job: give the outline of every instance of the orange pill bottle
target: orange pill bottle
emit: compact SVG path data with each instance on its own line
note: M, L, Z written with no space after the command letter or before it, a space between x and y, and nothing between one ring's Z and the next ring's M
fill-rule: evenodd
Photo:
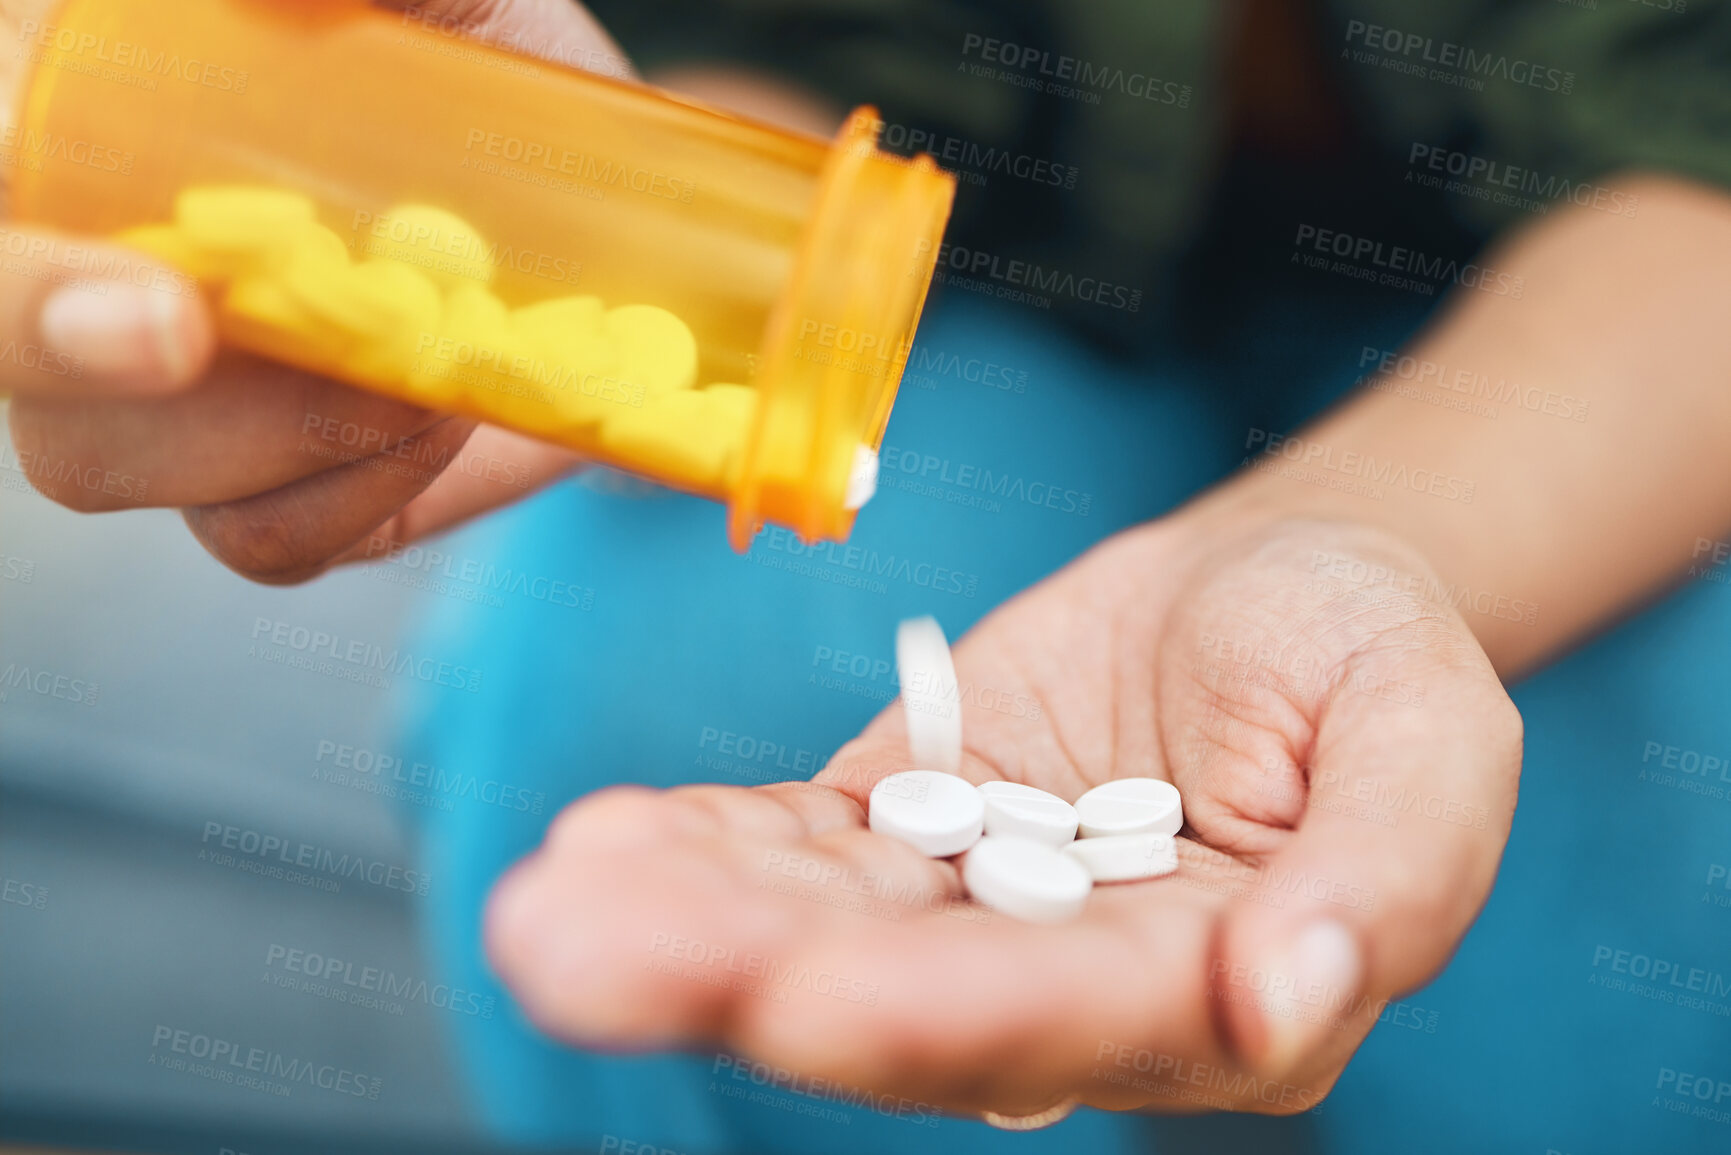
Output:
M79 233L135 239L165 260L177 257L193 227L211 205L284 205L300 231L251 223L273 240L233 240L247 251L186 250L183 266L213 303L225 342L369 389L502 425L574 448L589 459L727 504L730 541L742 551L766 520L813 540L847 538L893 403L934 267L955 184L925 156L909 160L880 151L873 111L858 109L833 141L755 123L646 86L517 55L359 0L68 0L20 32L28 69L17 106L19 138L41 163L16 169L12 204L19 219ZM31 148L30 141L81 143L82 147Z

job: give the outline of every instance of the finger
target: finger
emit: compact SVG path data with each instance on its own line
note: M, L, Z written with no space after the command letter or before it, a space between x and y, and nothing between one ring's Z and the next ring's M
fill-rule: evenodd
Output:
M1513 812L1521 754L1521 721L1484 656L1459 622L1436 617L1413 622L1349 664L1345 685L1329 695L1300 782L1307 804L1294 834L1255 870L1256 888L1281 895L1279 902L1236 900L1221 926L1213 968L1213 994L1236 1054L1252 1069L1278 1078L1333 1068L1344 1060L1390 1001L1433 977L1443 967L1489 895ZM1421 707L1359 691L1361 673L1375 680L1402 679L1425 687Z
M1276 1094L1238 1077L1208 1002L1208 956L1222 897L1190 876L1212 856L1192 846L1178 876L1149 884L1097 888L1082 921L1059 929L1016 923L967 902L955 868L861 829L862 808L830 789L790 782L756 792L718 787L683 788L663 797L707 804L678 818L664 806L653 817L628 800L623 813L573 813L556 824L548 844L594 850L616 866L615 852L661 836L687 845L725 832L754 846L776 847L777 876L798 880L801 918L777 937L741 938L741 929L762 920L723 895L711 922L678 924L685 939L721 956L706 976L720 979L752 957L767 977L817 975L849 980L854 999L791 983L779 999L717 981L700 1000L682 985L638 989L629 1032L655 1030L663 1041L695 1041L708 1029L739 1050L793 1070L965 1111L1031 1114L1072 1093L1088 1104L1124 1109L1153 1105L1167 1112L1252 1105L1262 1109L1301 1109L1319 1100L1321 1091L1287 1085ZM596 1011L569 1007L548 1026L591 1020ZM618 989L593 1000L622 1015ZM1208 1095L1193 1089L1198 1069L1217 1084ZM744 795L760 804L750 815L728 804ZM679 891L662 884L644 890L658 898ZM569 974L557 989L568 994L579 986ZM657 927L670 934L662 902Z
M202 375L215 349L214 328L193 279L135 251L47 230L8 225L0 229L0 371L0 391L44 397L159 396L188 388Z
M785 964L796 972L846 967L876 993L869 1009L839 999L805 998L782 1004L740 1000L733 1039L743 1051L789 1068L845 1083L939 1103L951 1110L1026 1115L1071 1094L1088 1103L1121 1109L1155 1103L1167 1108L1183 1105L1150 1079L1141 1086L1119 1085L1096 1074L1103 1057L1147 1051L1170 1060L1164 1073L1201 1064L1225 1070L1230 1061L1206 1000L1207 958L1219 897L1168 878L1151 883L1096 888L1084 917L1061 927L1035 926L996 916L971 919L929 910L886 924L860 918L833 917L796 945Z
M441 29L458 29L476 39L525 54L623 78L634 74L631 64L610 35L586 8L572 0L381 0L384 7L412 12Z
M383 453L329 469L282 487L240 500L184 509L184 518L196 538L214 556L241 575L265 584L292 584L316 577L432 482L434 474L402 464L425 455L445 457L460 449L476 425L470 418L447 417L419 436L406 438Z
M1097 889L1082 920L1058 929L1002 920L963 899L955 868L861 829L859 806L840 793L803 782L748 791L721 787L605 790L570 808L556 820L542 849L499 883L487 912L488 956L534 1020L551 1034L599 1046L725 1045L791 1071L955 1110L1029 1114L1067 1096L1110 1108L1297 1110L1315 1104L1319 1091L1242 1079L1219 1033L1207 996L1209 949L1223 899L1213 887L1185 884L1191 853L1175 878Z
M140 504L97 488L53 484L54 479L80 467L94 466L146 482L147 504L182 507L208 505L252 497L341 464L383 452L445 420L443 415L234 350L219 355L206 382L197 389L167 397L79 400L39 395L15 397L11 412L12 433L28 475L52 498L86 513ZM407 459L430 482L445 462L434 457Z
M455 454L435 481L335 559L338 563L361 561L387 556L394 550L532 493L563 477L580 464L582 459L574 452L498 427L483 424Z
M665 792L616 787L585 798L559 817L544 847L500 881L488 907L486 937L489 958L535 1021L554 1034L594 1045L651 1047L725 1037L742 1000L765 997L792 975L784 965L816 925L845 914L777 885L778 869L787 864L879 880L902 891L950 895L959 887L952 867L926 858L902 844L864 834L857 809L842 796L803 784L797 790L706 787Z
M1066 1096L1107 1107L1303 1109L1319 1099L1318 1091L1241 1079L1216 1027L1207 995L1209 947L1223 899L1210 887L1184 884L1180 877L1097 889L1082 920L1057 929L1002 920L963 899L955 868L860 829L859 807L836 792L797 782L753 791L706 786L667 792L615 787L575 805L557 819L543 848L497 886L487 914L488 956L534 1020L552 1034L590 1045L639 1047L719 1043L791 1071L966 1112L1033 1113Z

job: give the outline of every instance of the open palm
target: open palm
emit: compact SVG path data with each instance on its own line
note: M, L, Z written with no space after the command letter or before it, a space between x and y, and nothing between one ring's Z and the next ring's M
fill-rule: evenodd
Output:
M1425 598L1427 565L1399 540L1354 525L1305 522L1234 524L1182 515L1118 536L993 613L957 646L968 779L1026 782L1070 799L1111 778L1154 775L1174 782L1186 802L1178 873L1161 879L1096 887L1081 918L1058 927L1016 923L967 901L954 867L866 829L864 808L875 780L909 766L900 707L884 712L811 782L758 787L610 788L574 804L555 821L542 848L503 880L489 908L488 947L497 969L541 1027L572 1042L611 1047L721 1046L800 1074L963 1112L1026 1116L1071 1100L1113 1109L1300 1111L1319 1102L1388 1001L1437 973L1476 915L1492 884L1514 806L1521 753L1521 721L1480 649L1455 611Z

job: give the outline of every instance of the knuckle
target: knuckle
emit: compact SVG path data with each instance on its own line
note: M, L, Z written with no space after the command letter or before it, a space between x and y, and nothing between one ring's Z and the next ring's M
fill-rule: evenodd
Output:
M615 784L597 791L566 812L573 815L580 814L593 821L604 822L620 821L627 822L652 820L666 794L653 788L632 784Z
M550 824L543 841L548 850L557 850L568 846L579 847L587 843L587 835L606 820L607 805L603 796L618 787L607 787L593 795L568 805L558 813Z
M566 807L557 814L549 825L543 840L544 847L551 850L557 849L567 844L580 845L582 833L589 820L588 813L584 804L578 803Z
M663 792L637 785L621 784L604 788L565 808L550 826L545 842L549 849L604 846L618 848L654 840L665 833L670 807Z

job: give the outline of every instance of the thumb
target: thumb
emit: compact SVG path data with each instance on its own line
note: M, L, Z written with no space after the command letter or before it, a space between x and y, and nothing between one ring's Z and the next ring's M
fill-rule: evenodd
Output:
M7 225L0 227L0 249L6 257L0 272L0 396L11 393L68 399L106 395L129 396L161 395L185 389L201 377L213 354L216 336L195 281L154 259L107 242L91 241L44 229Z
M575 0L381 0L383 6L407 12L410 18L445 35L463 35L505 49L578 68L624 79L636 76L632 64L595 17Z
M1406 658L1383 651L1371 664L1400 663L1402 678L1423 678L1424 698L1418 707L1341 687L1323 704L1309 767L1286 766L1285 785L1305 796L1305 809L1294 836L1253 870L1255 883L1229 906L1218 931L1210 969L1211 992L1225 1037L1245 1067L1271 1078L1294 1079L1339 1067L1391 1002L1441 971L1489 895L1513 813L1522 746L1521 720L1483 655L1469 638L1431 640Z

